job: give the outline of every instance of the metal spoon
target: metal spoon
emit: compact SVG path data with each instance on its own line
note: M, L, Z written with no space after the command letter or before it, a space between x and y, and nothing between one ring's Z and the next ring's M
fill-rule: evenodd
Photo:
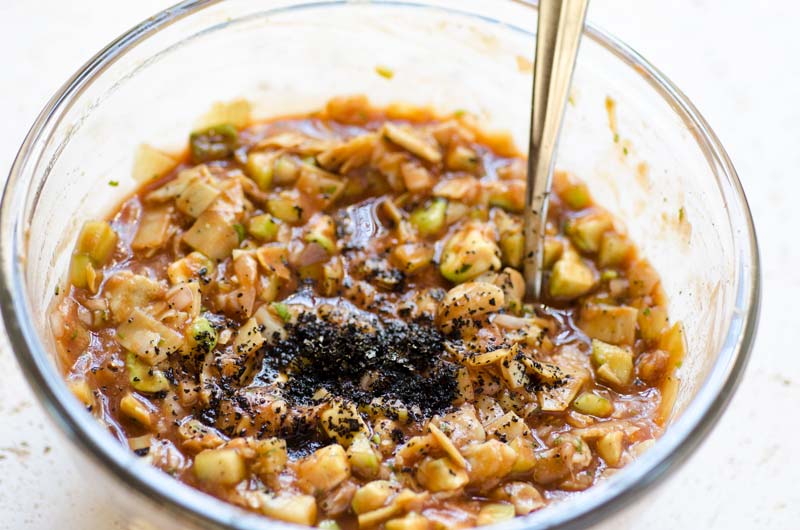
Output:
M524 217L524 272L527 299L539 300L541 294L543 246L555 156L560 130L588 5L588 0L540 0L538 8L538 25L533 84L531 125L528 164L526 206Z

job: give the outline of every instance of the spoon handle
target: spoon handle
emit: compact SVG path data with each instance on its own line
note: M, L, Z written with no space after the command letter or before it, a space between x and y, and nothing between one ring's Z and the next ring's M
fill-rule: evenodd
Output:
M527 297L538 301L541 295L542 279L543 247L556 149L578 48L584 25L589 0L540 0L538 10L538 25L534 72L526 202L524 217L524 273Z

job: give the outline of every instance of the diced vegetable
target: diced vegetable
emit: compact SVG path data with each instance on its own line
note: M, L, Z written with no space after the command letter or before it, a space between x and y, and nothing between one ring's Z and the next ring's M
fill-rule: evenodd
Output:
M524 482L509 482L496 490L492 493L491 498L499 500L504 500L511 503L514 507L516 515L526 515L545 506L545 501L541 493L531 484Z
M176 160L167 154L147 144L141 144L138 148L134 157L134 163L132 173L133 179L138 182L144 182L149 180L158 178L165 174L177 164Z
M184 257L171 263L168 267L167 274L172 285L187 282L197 277L209 277L214 273L215 269L214 262L200 252L194 251Z
M350 466L344 448L337 444L332 444L318 450L308 457L302 460L297 466L297 475L309 493L317 494L329 491L350 477Z
M503 290L505 297L505 308L511 312L516 312L522 308L522 299L525 293L525 288L524 279L521 273L515 269L506 266L496 277L493 282Z
M377 480L368 483L360 487L356 492L353 498L352 503L353 511L357 514L361 514L373 511L385 505L391 495L395 494L395 490L389 481L381 480Z
M337 121L348 124L362 125L368 121L372 112L368 99L364 94L340 96L329 99L325 108L326 115Z
M378 140L378 135L375 133L368 133L354 137L339 144L318 154L316 158L320 166L330 171L337 171L341 174L346 174L353 169L358 168L368 163L372 157L373 151Z
M246 467L243 459L235 449L224 449L205 450L196 455L194 459L193 469L195 474L200 481L205 483L221 485L233 485L243 480L246 475Z
M74 253L71 258L69 274L70 283L77 288L88 288L91 292L96 292L101 278L101 273L94 268L91 258L86 254Z
M499 270L501 266L500 251L484 226L472 223L466 226L451 236L444 245L440 265L440 273L447 279L455 283L461 283L472 279L489 270Z
M276 185L287 185L293 183L298 177L300 173L300 164L290 157L285 155L279 157L275 162L273 173L273 180Z
M589 337L613 344L626 345L633 345L635 338L638 312L635 308L627 306L615 306L604 304L591 304L585 304L581 310L579 324L581 328Z
M321 215L309 221L309 228L305 236L305 241L309 243L315 243L322 247L327 252L331 254L336 251L335 234L335 225L333 219L327 215Z
M541 410L545 412L560 412L566 410L577 395L587 378L585 374L578 372L571 372L563 380L561 385L541 390L538 393Z
M126 364L129 374L130 385L136 390L143 392L152 393L163 391L169 389L169 382L161 371L143 362L135 355L129 352L126 357Z
M587 185L582 181L573 175L569 173L561 171L554 172L553 189L569 207L574 210L580 210L586 208L591 204L591 197Z
M212 259L221 260L229 256L234 248L239 246L239 235L231 222L218 212L213 210L206 210L196 220L190 229L184 233L183 239L188 245Z
M272 302L271 306L278 316L285 322L290 321L292 317L291 313L288 307L285 303L277 302Z
M84 224L79 235L75 250L76 253L86 255L91 259L92 263L96 268L107 263L112 256L116 248L117 240L117 235L111 227L109 223L105 221L87 221Z
M504 264L518 269L521 268L524 251L524 237L521 232L504 234L500 239L500 246L502 253L502 259Z
M516 515L514 505L502 503L486 503L481 509L476 520L476 525L481 526L494 524L511 519Z
M435 459L426 459L417 467L416 477L421 485L431 491L450 491L455 490L464 486L469 482L469 477L466 470L447 457Z
M434 256L434 248L420 244L407 243L396 246L392 250L392 257L394 262L403 273L407 275L412 275L427 266L431 264Z
M239 378L240 382L247 380L251 370L254 369L255 358L252 354L262 346L266 341L265 335L262 333L261 326L255 316L251 317L237 330L233 344L233 349L236 356L242 360L239 364L240 368L239 373Z
M437 163L441 161L442 157L441 153L435 143L432 139L423 138L418 132L408 127L396 125L391 123L386 123L382 131L384 137L394 143L415 155L431 163Z
M169 231L172 208L171 206L164 206L145 210L140 220L136 235L131 244L132 250L149 250L154 251L162 247L166 242L169 235Z
M597 252L600 248L601 241L605 232L612 228L613 222L609 214L601 213L583 216L572 221L565 227L565 231L577 248L584 252L591 253Z
M375 526L390 519L401 512L407 510L411 506L418 503L425 494L418 494L408 489L403 489L392 500L389 505L358 516L358 523L360 528L367 528Z
M253 152L248 154L247 161L245 168L246 173L258 186L262 190L267 190L271 187L273 179L273 174L276 158L275 152Z
M615 232L610 231L603 234L598 256L598 265L601 267L617 267L622 265L631 253L633 246L628 238Z
M106 300L114 322L121 322L127 320L136 309L148 309L151 305L164 299L166 293L162 283L155 281L144 275L134 274L126 270L115 273L107 278L104 284L104 296Z
M616 467L619 463L621 458L622 450L623 433L619 431L613 431L603 436L597 441L596 448L598 453L609 466Z
M601 417L607 417L611 415L614 409L613 405L608 399L593 393L586 392L578 396L573 403L573 408L580 413Z
M659 344L660 348L666 351L670 354L670 360L672 364L677 364L681 362L685 356L686 350L686 340L682 322L677 322L662 334Z
M219 124L200 131L193 132L190 136L190 150L192 161L198 163L223 159L231 156L238 142L238 132L235 126L228 124Z
M178 210L191 217L197 218L212 204L221 193L219 189L206 182L198 180L186 187L176 200L175 203Z
M297 182L296 187L301 191L316 200L321 206L324 209L334 203L344 190L346 185L345 181L335 175L314 166L303 163L300 169L300 177Z
M450 439L448 438L446 434L433 424L431 423L429 427L431 434L445 453L451 458L453 462L457 464L463 468L467 468L467 462Z
M642 338L649 341L654 341L660 338L662 333L669 323L666 308L662 306L644 307L639 310L637 320L640 332Z
M462 451L469 464L469 482L483 487L496 483L509 473L517 459L517 452L506 444L491 438L484 443L467 445Z
M264 440L254 440L256 455L251 467L253 471L261 476L279 473L285 468L288 458L286 444L285 440L277 438L271 438Z
M384 526L385 530L428 530L431 524L428 519L416 513L413 512L401 518L392 519L386 522Z
M285 280L290 278L292 274L288 266L288 250L285 244L274 243L269 243L258 248L255 253L257 261L269 274L273 275Z
M276 495L265 494L261 507L261 512L265 515L279 520L312 527L317 517L317 504L315 498L309 495L294 495L285 493Z
M117 342L144 362L155 365L163 361L169 354L182 351L184 344L182 335L161 323L137 307L128 319L118 326L116 333Z
M135 421L144 427L150 427L153 420L152 414L153 410L148 401L144 398L135 394L128 393L120 400L119 407L120 412L129 418Z
M509 351L508 349L488 349L487 351L471 354L465 360L465 364L476 367L487 366L498 362L508 357Z
M488 313L498 311L504 306L504 291L495 285L484 282L467 282L452 288L446 295L439 306L437 318L444 331L451 329L452 323L468 319L477 319Z
M447 208L447 200L440 198L435 198L426 205L417 209L411 214L409 219L411 223L417 230L420 235L427 236L433 235L438 233L445 227L445 215Z
M74 380L68 381L67 385L72 394L87 407L94 407L94 397L93 392L85 378L78 380Z
M214 350L216 346L218 338L218 333L206 317L196 317L189 327L186 336L186 340L188 348L186 353L190 352L196 355L202 356Z
M285 222L292 224L298 223L302 220L303 214L303 208L298 204L299 196L298 194L286 191L282 191L278 196L267 199L267 209L273 216Z
M583 261L580 257L572 254L566 254L557 261L553 267L552 273L549 280L549 288L550 294L553 298L570 300L577 298L591 291L595 284L595 277L594 273Z
M335 520L331 519L325 519L327 520L320 521L317 527L323 530L342 530L338 524Z
M433 187L433 196L446 199L453 203L457 204L464 208L469 208L468 204L474 203L480 191L480 182L475 176L459 176L440 181ZM460 217L461 215L450 214L451 216Z
M381 398L375 398L369 404L360 406L359 410L371 417L376 417L388 415L400 422L407 422L409 419L409 414L408 409L398 402L387 402Z
M147 194L145 198L147 202L154 203L165 203L176 198L192 183L199 180L210 180L212 176L208 168L205 164L200 164L193 167L182 170L178 173L177 177L170 180L155 190Z
M488 188L488 205L498 207L510 212L520 213L524 209L525 203L525 182L520 180L512 180L508 181L501 181L493 182L491 187Z
M403 183L408 191L414 193L419 193L427 191L435 185L435 180L430 171L418 163L409 161L405 162L400 165L400 172L403 179Z
M670 355L666 352L662 350L656 350L645 352L639 355L636 360L636 371L637 377L646 383L652 386L657 386L666 378L669 367Z
M469 172L474 171L480 167L480 158L474 150L462 145L457 145L450 149L446 157L445 162L446 168L456 171L465 171Z
M658 284L660 280L658 274L647 260L642 259L636 261L630 265L627 272L630 286L629 293L631 297L637 297L650 295Z
M664 331L659 342L659 348L669 353L669 361L667 367L667 375L662 384L661 395L661 401L658 408L656 421L662 424L668 419L672 410L677 395L679 384L679 380L674 371L682 362L686 354L687 346L683 326L681 322L677 322L665 331Z
M235 223L232 225L234 230L236 231L238 242L240 245L246 238L246 231L245 227L241 224L239 223Z
M138 454L141 451L148 453L151 447L153 439L153 435L149 434L146 434L141 436L130 438L128 438L128 445L132 451Z
M509 445L516 453L516 458L512 466L512 473L526 473L535 467L536 457L534 450L535 446L531 440L523 437L519 437L512 440Z
M619 273L616 271L608 269L605 270L601 272L600 279L602 281L606 281L610 282L615 279L619 278Z
M211 107L201 118L196 126L199 127L207 127L222 123L230 124L240 128L250 125L252 118L252 104L247 100L242 98L238 98L233 100L215 102Z
M546 237L543 246L543 267L547 269L551 268L556 261L561 257L564 251L564 244L561 240L551 237Z
M343 446L348 447L352 442L355 436L360 433L367 435L369 431L364 421L361 417L355 405L351 402L346 402L337 400L331 403L328 409L327 409L320 414L320 422L323 429L328 436Z
M501 440L508 442L520 438L529 431L523 419L518 416L515 412L510 411L486 425L486 432L495 436Z
M347 449L347 454L353 473L359 477L368 479L373 478L379 473L380 456L373 448L365 433L359 433L353 439L350 445Z
M597 375L601 380L617 387L625 387L631 383L633 375L633 355L630 350L594 339L592 341L592 360L597 367Z
M571 473L571 458L575 451L573 444L567 442L563 442L550 449L537 453L537 460L533 472L533 477L536 482L545 485L555 483L564 479Z
M513 358L513 353L499 363L500 371L503 378L509 389L516 390L525 386L529 381L526 372L525 366L519 361Z
M249 218L247 232L259 240L267 242L275 240L279 227L279 222L267 213Z

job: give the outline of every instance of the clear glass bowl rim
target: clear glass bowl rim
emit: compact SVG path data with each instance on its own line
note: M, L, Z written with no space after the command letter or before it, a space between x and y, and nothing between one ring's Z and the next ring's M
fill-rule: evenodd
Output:
M116 441L73 399L35 330L25 288L24 260L26 219L22 217L30 189L23 176L26 165L35 159L39 147L83 89L124 53L167 26L223 0L186 0L145 20L106 46L83 66L50 99L30 129L14 161L0 203L0 264L0 307L9 341L30 384L52 419L76 446L127 486L181 518L207 528L293 528L288 524L262 518L210 497L136 461L132 453ZM732 220L734 232L742 235L733 242L737 263L735 315L708 378L690 404L651 450L612 478L571 499L525 517L499 524L505 529L554 528L583 528L599 521L632 502L684 462L712 428L730 400L746 366L755 337L761 298L759 255L754 224L742 186L728 156L713 131L688 98L659 71L630 47L592 24L587 24L585 35L608 50L648 82L692 130L713 169L721 192L737 203ZM414 8L444 8L406 0L370 0L376 4L402 5ZM507 0L536 9L536 1ZM314 4L347 4L348 0L325 0ZM477 16L467 10L452 12Z

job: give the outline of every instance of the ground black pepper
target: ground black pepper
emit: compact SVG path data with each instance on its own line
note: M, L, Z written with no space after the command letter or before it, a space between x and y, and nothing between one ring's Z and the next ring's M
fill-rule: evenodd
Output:
M266 372L285 371L289 380L283 384L284 397L294 404L306 405L312 403L314 394L323 387L332 397L347 399L359 405L368 405L376 398L382 398L386 404L394 402L414 413L428 416L438 413L450 407L457 389L455 365L443 359L443 337L430 321L424 319L408 323L397 319L377 320L375 326L366 324L354 317L341 321L306 312L300 315L296 322L287 326L287 338L265 348L264 361Z

